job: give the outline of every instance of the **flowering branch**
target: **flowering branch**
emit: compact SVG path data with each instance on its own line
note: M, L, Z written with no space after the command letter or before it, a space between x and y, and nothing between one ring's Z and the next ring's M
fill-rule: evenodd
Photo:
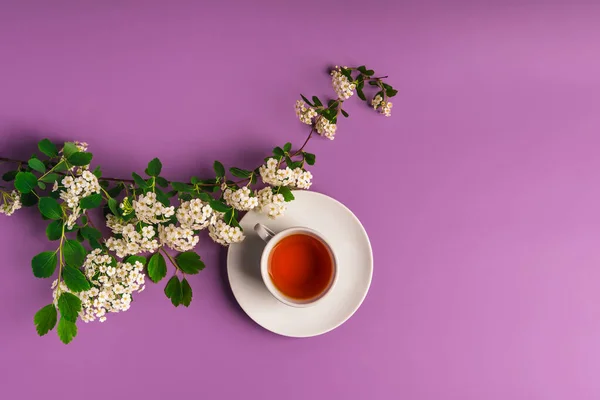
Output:
M289 202L295 199L291 189L310 189L313 176L305 167L314 165L317 156L304 150L315 133L334 140L339 115L350 117L342 105L356 92L359 98L368 101L363 91L366 82L378 91L370 102L373 108L386 116L390 115L392 103L387 100L398 92L384 81L385 77L374 77L374 71L362 66L356 68L337 67L330 72L336 98L325 102L313 95L311 100L302 95L295 107L299 120L311 127L303 144L296 151L290 142L274 148L261 165L251 170L232 167L227 170L220 161L213 162L214 177L202 179L195 177L186 182L169 181L161 176L162 164L158 157L150 161L143 176L134 172L131 179L103 177L100 167L89 169L93 156L86 143L68 142L58 146L45 138L38 143L39 154L27 160L0 157L0 162L17 164L16 168L5 173L1 178L15 189L4 190L0 185L0 213L10 215L23 206L36 206L44 219L49 222L46 231L47 239L59 242L55 250L45 251L34 256L31 263L34 276L40 278L58 277L52 284L54 301L35 313L34 321L38 335L44 335L56 326L60 340L68 344L77 334L77 319L87 322L106 320L107 314L128 310L132 301L132 294L144 290L146 274L154 284L167 277L167 261L175 268L163 291L174 306L190 306L192 299L192 289L185 276L198 274L205 266L200 257L194 250L199 241L199 234L206 229L211 240L225 246L242 241L245 237L239 223L240 213L251 211L261 212L273 218L283 215ZM103 209L111 236L105 239L91 220L89 210ZM167 249L177 251L173 256Z

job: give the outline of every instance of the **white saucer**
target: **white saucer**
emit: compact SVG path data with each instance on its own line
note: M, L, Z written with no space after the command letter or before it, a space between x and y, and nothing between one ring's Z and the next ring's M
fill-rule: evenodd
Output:
M339 326L352 316L362 303L368 291L372 279L373 267L373 258L371 246L365 230L355 215L341 203L325 195L309 191L294 191L295 200L289 203L285 216L272 220L263 214L248 212L240 222L246 236L243 242L230 246L228 253L228 271L229 281L234 295L243 310L257 323L266 329L281 335L293 337L308 337L323 334ZM284 229L295 226L305 226L316 230L324 236L337 256L339 265L339 276L337 284L321 302L311 307L303 308L296 308L285 305L274 298L266 288L261 278L260 267L260 257L265 244L253 230L253 226L259 222L267 226L277 233Z

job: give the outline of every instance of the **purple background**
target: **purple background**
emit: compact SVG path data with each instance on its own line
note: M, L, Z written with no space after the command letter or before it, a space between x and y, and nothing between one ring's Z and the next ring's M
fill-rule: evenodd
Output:
M336 141L314 140L309 149L318 155L313 189L340 199L363 221L372 242L376 264L371 291L355 316L337 330L320 337L298 340L277 336L255 325L237 306L226 281L225 253L203 236L200 249L209 268L191 280L195 295L191 308L173 309L162 293L163 285L150 285L127 313L111 316L105 324L81 324L79 337L66 347L53 334L38 339L31 320L35 311L51 299L50 280L35 280L30 269L31 256L48 248L43 223L31 209L0 221L2 272L0 283L0 398L92 399L120 398L161 399L192 398L333 399L600 399L600 186L598 182L600 134L600 7L564 1L535 5L460 1L416 6L400 2L240 2L217 2L39 2L0 2L0 154L27 157L39 138L87 140L107 176L127 176L131 170L142 171L149 159L160 155L167 178L180 180L209 171L213 159L253 168L275 145L290 140L299 145L307 131L295 118L293 104L299 93L331 95L326 65L366 63L400 89L390 119L378 116L354 98L347 106L352 118L341 122Z

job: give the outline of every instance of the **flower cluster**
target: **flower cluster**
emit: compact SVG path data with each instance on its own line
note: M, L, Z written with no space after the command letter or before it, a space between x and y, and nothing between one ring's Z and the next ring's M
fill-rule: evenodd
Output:
M242 241L245 237L244 238L243 232L240 227L227 225L224 221L220 219L216 223L209 226L209 235L215 242L225 246Z
M159 238L161 243L177 251L183 252L191 250L196 246L199 241L199 237L195 235L192 229L185 227L178 227L174 224L164 225L160 224L158 227Z
M234 190L228 188L224 191L223 196L226 203L230 206L240 211L248 211L253 209L258 206L258 200L247 186L234 191Z
M101 187L96 176L87 170L83 170L77 177L67 176L62 179L61 183L64 188L60 194L60 198L66 203L70 213L66 222L68 228L71 229L75 224L77 220L81 215L82 211L79 206L79 203L81 199L91 195L96 194L101 192ZM58 190L58 185L53 188L54 191Z
M217 215L209 204L199 199L191 199L193 200L182 202L176 212L177 219L181 226L195 230L200 230L206 228L210 224L216 222Z
M132 201L133 210L135 211L136 216L139 220L149 224L153 224L166 221L169 218L174 215L175 211L174 206L167 207L158 201L155 193L151 192L144 195L140 195L137 200Z
M351 97L355 93L353 92L356 88L356 85L350 81L347 77L342 74L340 67L336 66L331 72L332 80L332 84L335 91L338 96L340 100L346 100Z
M124 257L130 255L135 255L144 252L156 252L160 246L158 242L155 238L156 232L154 226L143 226L134 220L129 223L124 225L118 218L110 214L107 217L107 226L116 234L122 237L112 237L106 240L106 245L108 249L115 252L118 257Z
M143 272L144 265L138 261L131 263L118 263L111 257L97 249L89 253L83 265L85 274L92 284L90 290L73 294L79 297L82 302L82 308L79 315L84 322L92 322L98 318L100 322L106 321L106 313L126 311L130 308L133 293L143 291L145 287L145 276ZM56 279L52 284L54 301L56 305L61 292L70 292L63 281L60 286Z
M288 167L284 169L279 169L279 161L274 158L269 158L266 163L259 168L259 172L264 183L273 186L286 186L307 189L312 185L312 175L309 171L299 168L292 169Z
M7 216L11 216L15 211L20 209L22 206L19 193L15 189L10 193L8 193L3 191L1 192L2 196L2 204L0 207L0 214L4 214Z
M331 140L333 140L337 129L337 125L328 121L326 118L322 117L317 119L316 125L316 129L319 134Z
M297 100L295 106L296 115L300 121L306 124L311 125L312 123L312 119L318 115L316 111L311 107L307 107L305 102L301 100Z
M287 206L283 194L273 194L273 188L267 187L258 192L259 205L258 208L262 213L266 214L269 218L274 219L278 217L283 216L286 210Z
M379 95L377 95L372 101L372 105L375 110L380 109L380 113L386 116L387 117L391 116L391 109L393 105L392 102L387 101L387 102Z

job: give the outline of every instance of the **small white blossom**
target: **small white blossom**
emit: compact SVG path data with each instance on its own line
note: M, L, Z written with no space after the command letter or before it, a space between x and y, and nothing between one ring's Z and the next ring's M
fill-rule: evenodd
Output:
M177 251L183 252L191 250L196 246L199 240L199 237L195 235L192 229L184 227L178 227L172 224L165 226L161 224L158 227L158 235L161 243Z
M341 100L345 100L351 97L355 93L353 92L356 88L356 85L352 82L345 76L341 72L341 68L336 66L336 68L331 71L332 80L332 84L335 91L338 96Z
M82 212L79 206L79 203L82 198L101 192L101 188L97 177L89 171L81 171L77 177L68 176L62 179L61 183L64 188L60 193L60 197L66 204L68 208L69 214L66 221L66 225L70 229L74 226L77 220L81 216ZM53 191L58 190L59 186L55 183Z
M292 169L288 167L284 169L278 169L278 161L274 158L270 158L267 163L259 167L259 172L264 183L273 186L286 186L307 189L311 186L312 174L309 172L301 168Z
M272 188L268 187L259 191L258 194L259 203L258 210L266 215L270 218L274 219L280 216L283 216L286 210L287 206L284 198L282 194L273 194Z
M311 107L307 107L306 103L302 100L297 100L295 106L295 110L296 114L300 121L306 124L311 125L312 123L312 119L317 116L317 112Z
M133 292L142 292L145 282L145 275L143 271L143 264L139 262L132 263L118 263L110 256L99 249L95 249L87 256L83 266L85 275L91 280L92 287L86 292L72 293L81 299L82 307L79 316L83 322L91 322L97 319L101 322L106 321L106 314L126 311L130 308ZM70 292L63 280L59 286L56 280L52 283L54 303L56 305L60 294L64 292Z
M316 128L317 131L320 135L325 137L331 140L333 140L336 132L337 126L337 125L329 122L326 118L322 117L317 119Z
M106 240L106 245L108 249L115 252L120 258L130 255L135 255L144 252L155 252L160 246L158 239L152 239L157 235L154 226L146 226L140 229L141 233L137 230L137 223L129 223L124 225L119 222L117 218L109 215L107 218L107 225L112 229L115 234L120 234L122 238L112 237Z
M234 191L230 189L226 189L223 194L224 199L227 204L232 207L240 211L248 211L253 209L258 206L258 200L253 194L248 187L244 187Z
M386 116L387 117L391 116L391 109L393 105L391 102L387 101L387 103L380 95L376 95L373 99L371 103L373 107L375 110L380 109L380 113Z
M216 220L216 214L210 205L199 199L191 199L193 200L181 203L176 213L177 219L181 226L195 230L200 230L205 228Z
M15 211L20 210L22 206L19 193L14 190L10 193L2 191L1 193L2 197L2 202L0 206L0 214L4 214L7 216L11 216Z
M220 244L224 246L228 246L230 244L240 242L245 238L242 231L240 227L235 227L227 225L223 220L219 220L214 224L209 225L209 235L215 242Z
M167 207L158 201L155 193L150 192L145 195L141 194L137 200L133 200L132 205L133 209L135 212L136 216L139 220L149 224L153 224L163 222L172 216L175 212L174 206Z

